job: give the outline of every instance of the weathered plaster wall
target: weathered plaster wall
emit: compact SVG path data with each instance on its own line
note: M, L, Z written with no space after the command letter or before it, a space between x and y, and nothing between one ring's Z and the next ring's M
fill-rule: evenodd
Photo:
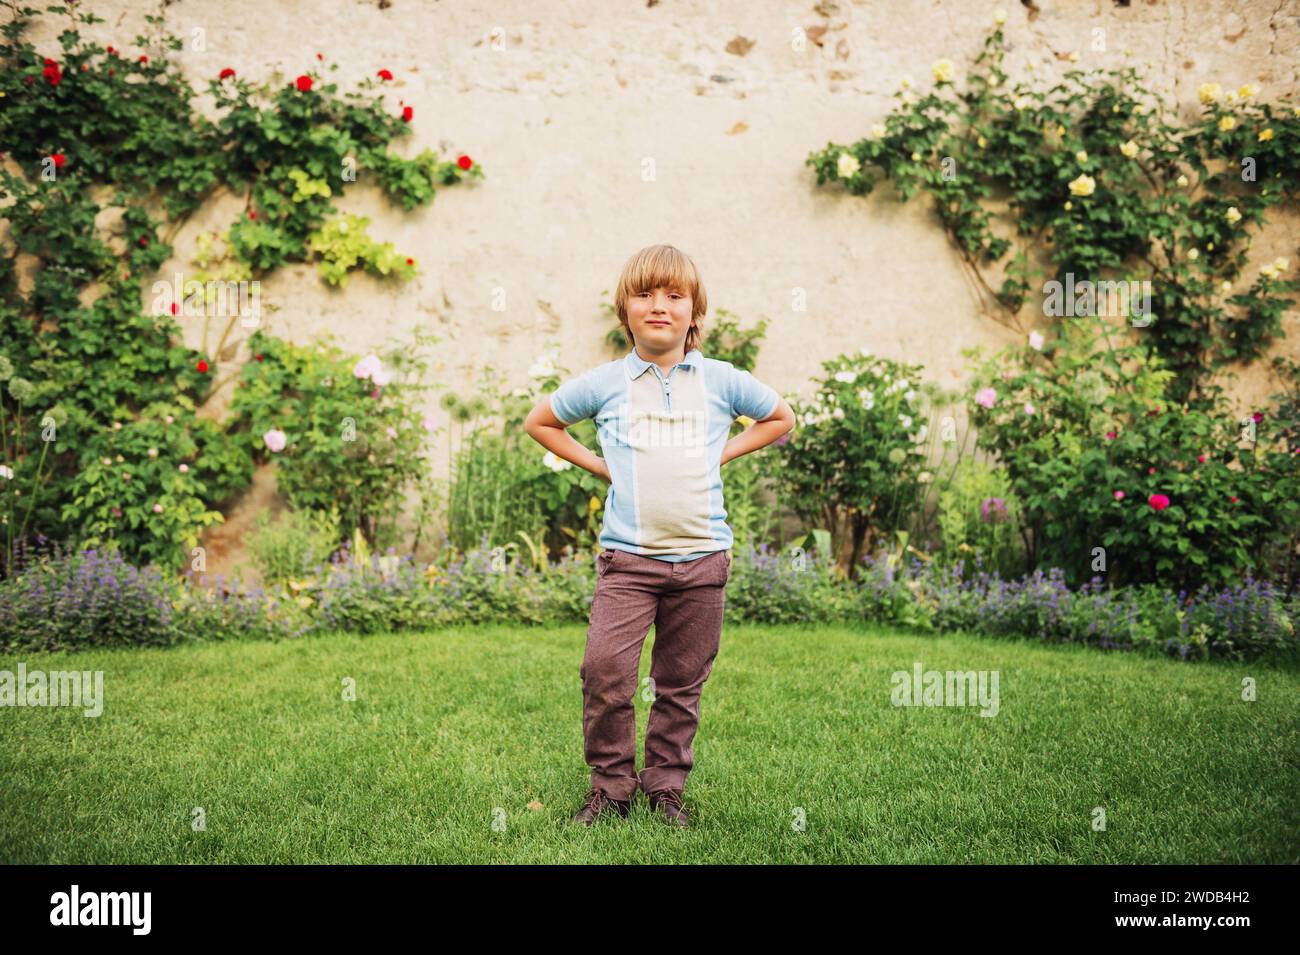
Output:
M1200 82L1259 83L1264 98L1296 100L1300 75L1300 0L1037 1L1037 15L1017 0L840 0L820 3L773 0L671 0L627 2L394 0L386 6L342 0L190 0L168 4L99 0L81 4L108 18L95 34L129 51L147 13L162 12L171 33L187 39L202 29L206 51L180 54L196 87L227 65L249 77L293 76L317 65L316 52L341 65L335 76L346 85L387 66L398 76L392 96L416 107L408 155L428 145L471 154L486 168L484 183L442 191L430 207L407 215L364 188L348 194L342 205L373 218L372 232L418 257L423 276L400 288L357 276L342 294L323 287L310 266L285 270L262 285L269 329L299 341L329 331L346 347L365 351L423 321L443 336L435 365L438 383L468 393L482 364L492 362L521 384L531 361L548 345L561 344L570 373L611 357L601 342L609 324L599 305L629 253L644 245L668 241L691 253L704 273L710 302L752 321L765 314L773 320L755 373L784 392L804 387L826 357L864 345L881 354L923 363L932 377L950 386L962 378L961 348L981 343L991 349L1021 337L983 314L945 236L921 201L903 205L881 193L864 200L816 188L804 157L829 141L852 142L885 116L902 75L928 88L931 62L945 56L960 66L977 52L996 7L1006 8L1013 71L1054 75L1072 66L1057 55L1079 50L1082 66L1112 67L1130 56L1191 113ZM217 201L183 231L174 267L185 268L198 230L224 228L237 206ZM1297 221L1282 219L1256 244L1255 264L1296 253ZM1277 389L1258 366L1239 385L1243 403ZM266 483L221 534L236 539L252 509L271 497ZM1280 351L1300 355L1299 315L1292 312ZM822 28L821 42L793 48L794 30ZM807 312L792 309L794 288L807 290ZM1093 29L1106 30L1106 52L1092 51ZM655 181L641 179L645 158L655 161Z

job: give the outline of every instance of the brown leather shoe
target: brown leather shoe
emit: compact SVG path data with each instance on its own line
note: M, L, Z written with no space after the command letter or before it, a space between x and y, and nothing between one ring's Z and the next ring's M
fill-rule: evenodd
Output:
M600 789L592 788L584 798L584 806L574 815L572 823L591 826L602 816L612 816L615 812L621 817L627 817L630 811L630 800L622 801L613 799Z
M672 789L665 789L655 791L649 795L649 807L652 812L659 811L667 823L683 828L689 827L689 816L683 805L681 791Z

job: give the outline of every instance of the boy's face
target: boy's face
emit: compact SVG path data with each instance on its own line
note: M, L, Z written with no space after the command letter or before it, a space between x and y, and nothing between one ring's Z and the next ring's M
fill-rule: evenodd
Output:
M683 289L660 286L651 291L632 293L626 304L630 329L636 342L658 352L682 348L691 324L692 308L692 299Z

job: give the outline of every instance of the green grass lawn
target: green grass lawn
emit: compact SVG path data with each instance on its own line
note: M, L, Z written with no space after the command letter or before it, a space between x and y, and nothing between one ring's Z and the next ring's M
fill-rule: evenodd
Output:
M589 784L582 755L580 666L586 630L580 626L531 631L498 627L376 637L336 635L286 643L240 642L174 648L0 657L0 668L104 670L104 712L95 719L68 708L0 708L0 861L28 863L515 862L1188 863L1300 861L1299 774L1300 672L1257 664L1188 664L1078 648L959 636L916 636L880 629L728 626L702 702L702 721L685 798L695 825L675 831L635 803L632 817L586 829L567 826ZM916 662L928 670L999 670L1000 712L983 718L977 708L892 706L890 674ZM1257 702L1241 701L1242 677L1257 680ZM356 680L357 700L342 700L343 677ZM206 812L205 832L190 827L194 806ZM1092 829L1094 806L1106 810L1106 831ZM638 741L649 711L637 696ZM641 676L650 671L647 639Z

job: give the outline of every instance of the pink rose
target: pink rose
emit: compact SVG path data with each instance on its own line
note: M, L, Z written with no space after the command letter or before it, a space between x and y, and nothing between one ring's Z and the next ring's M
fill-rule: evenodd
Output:
M1031 415L1035 414L1035 406L1029 402L1024 402L1023 409L1026 415Z
M267 448L273 452L280 452L286 447L287 437L283 430L273 429L266 432L262 437Z
M1117 501L1125 499L1125 492L1122 490L1116 490L1112 493L1114 497Z
M976 403L987 409L991 409L996 402L996 392L994 388L990 387L986 387L976 392L974 399Z
M1155 511L1160 511L1168 507L1170 502L1168 497L1162 494L1153 494L1149 496L1148 503Z
M354 368L354 375L358 378L369 378L376 385L381 387L391 382L393 373L383 368L379 358L372 353L361 359Z
M187 464L183 463L179 465L179 469L180 473L188 473L189 469Z
M386 430L389 437L393 439L396 439L398 435L396 430L393 426L388 426Z
M1197 456L1198 463L1205 463L1207 457L1203 454Z
M1029 345L1036 350L1041 350L1045 340L1043 335L1037 332L1031 332L1029 335Z
M159 503L153 504L153 509L154 513L163 513L163 506Z
M436 423L433 414L426 414L423 419L423 425L426 430L431 433L436 430Z

